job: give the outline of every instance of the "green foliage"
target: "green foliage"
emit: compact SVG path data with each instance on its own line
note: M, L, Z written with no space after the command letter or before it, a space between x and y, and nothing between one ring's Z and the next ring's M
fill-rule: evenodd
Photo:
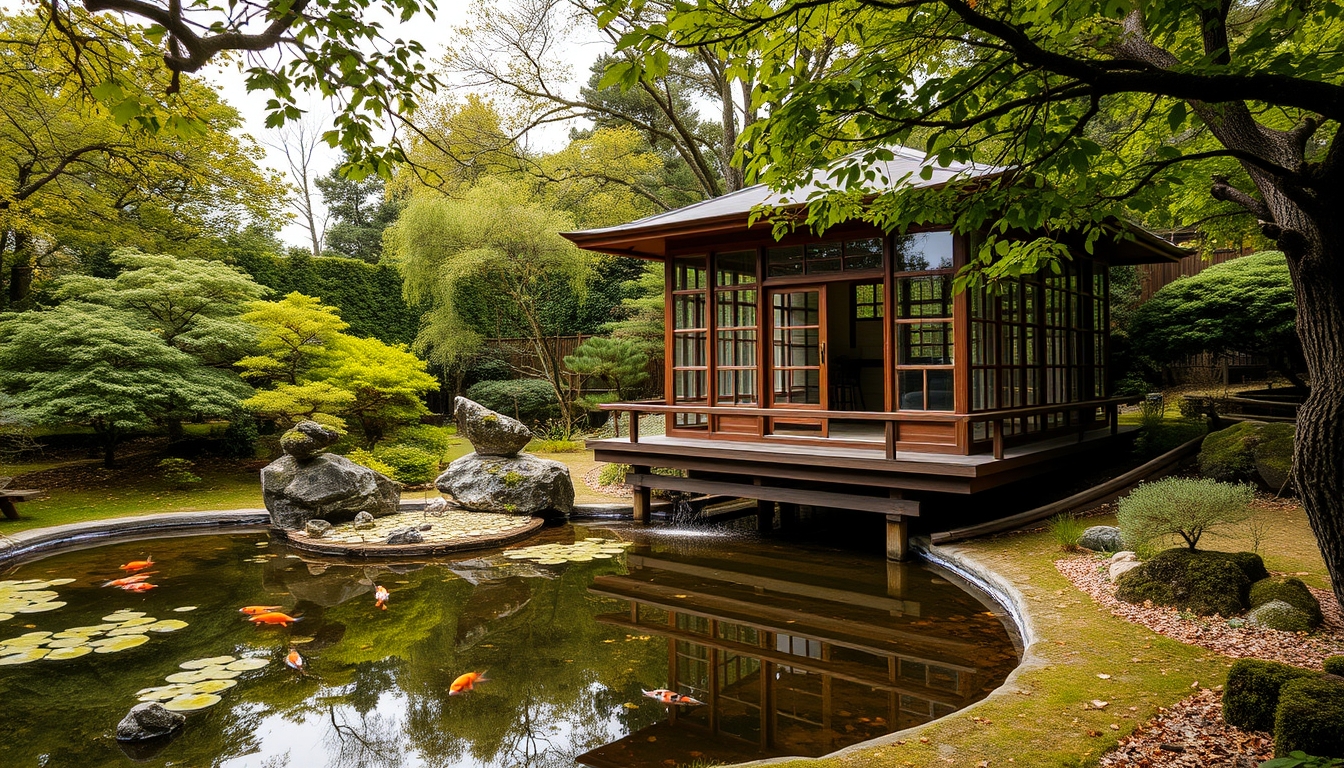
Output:
M1282 686L1289 681L1315 675L1312 671L1277 662L1254 659L1240 659L1234 662L1228 673L1223 700L1223 718L1229 724L1248 731L1273 731L1275 714Z
M559 409L553 390L547 382L530 379L479 382L468 389L466 396L486 407L517 419L531 426L555 417Z
M261 354L240 360L237 364L244 378L254 382L299 384L348 325L341 319L337 308L323 304L319 299L294 292L275 302L253 302L243 319L255 327Z
M190 471L195 466L193 461L181 458L166 458L159 461L157 465L161 472L163 478L179 490L184 490L200 483L202 478Z
M438 381L425 371L425 364L403 345L391 346L373 338L363 339L339 334L333 341L330 355L324 357L311 373L312 378L349 393L353 398L341 413L357 422L368 446L373 447L388 433L400 427L418 423L420 417L429 411L420 399L423 394L438 388Z
M580 440L560 440L540 439L530 442L527 448L530 452L551 454L558 453L571 453L582 452L586 450L586 444Z
M1274 485L1262 475L1271 474L1276 479L1287 476L1291 466L1295 425L1246 421L1210 434L1204 441L1199 456L1200 473L1216 480L1257 482L1267 487ZM1263 464L1266 473L1260 472Z
M1164 419L1151 423L1144 423L1135 442L1135 453L1142 458L1154 458L1208 433L1207 423L1199 418L1183 418L1176 419Z
M310 381L298 384L280 383L273 389L259 391L243 403L244 407L258 416L283 425L293 424L307 419L345 430L346 422L338 414L346 412L355 401L355 395L326 381Z
M255 418L248 414L240 412L230 416L229 423L219 440L214 445L214 450L218 455L228 458L250 459L256 457L259 432Z
M1249 594L1249 604L1253 609L1273 600L1280 600L1305 613L1309 619L1310 628L1319 625L1323 618L1319 603L1302 581L1295 577L1280 576L1263 579L1252 584Z
M1297 749L1286 756L1272 759L1259 764L1259 768L1339 768L1344 767L1344 758L1328 758L1311 756Z
M355 463L366 467L387 477L395 479L396 469L378 458L371 452L361 448L352 451L346 454L346 458Z
M626 282L623 286L624 298L614 312L621 318L603 325L601 331L608 334L614 339L630 341L652 360L662 360L665 354L664 279L664 269L662 263L648 263L643 266L637 278Z
M381 258L383 233L395 220L401 207L387 196L385 180L373 174L356 181L343 175L339 166L326 175L314 180L332 221L326 230L325 247L339 256L376 264Z
M449 428L422 424L401 427L389 438L397 445L417 448L441 460L458 441Z
M1157 605L1170 606L1199 615L1217 615L1231 617L1241 613L1245 607L1246 595L1252 582L1241 565L1227 553L1200 551L1177 548L1164 551L1129 572L1119 583L1115 596L1127 602L1140 603L1150 600Z
M1063 551L1076 551L1086 527L1082 521L1067 513L1061 513L1050 518L1047 523L1047 528L1052 537Z
M1163 287L1135 313L1131 333L1136 351L1163 364L1199 352L1248 354L1267 357L1275 368L1296 382L1294 371L1301 357L1292 282L1286 259L1280 251L1261 252L1208 267L1196 275L1180 279Z
M603 465L598 475L598 484L604 486L619 485L624 483L625 477L631 470L631 465L610 463Z
M1344 677L1344 655L1334 655L1326 658L1323 663L1323 669L1328 674Z
M440 468L439 456L414 446L400 445L381 446L373 452L374 457L394 471L389 476L402 483L416 485L427 483L435 479Z
M593 337L586 340L576 348L573 354L565 357L563 361L569 370L581 376L595 377L608 387L615 390L618 398L622 400L637 398L641 386L649 379L647 355L639 351L634 342L600 337Z
M1305 633L1314 629L1309 614L1285 602L1278 600L1273 600L1250 610L1245 617L1245 623L1250 626L1266 628L1283 632Z
M1318 675L1312 675L1288 681L1280 689L1274 721L1274 744L1276 756L1283 756L1295 751L1335 758L1344 758L1344 680Z
M1213 529L1241 522L1249 516L1249 506L1254 497L1250 487L1217 482L1213 480L1170 477L1154 482L1141 484L1118 502L1117 521L1127 546L1136 546L1179 535L1193 552L1203 534Z

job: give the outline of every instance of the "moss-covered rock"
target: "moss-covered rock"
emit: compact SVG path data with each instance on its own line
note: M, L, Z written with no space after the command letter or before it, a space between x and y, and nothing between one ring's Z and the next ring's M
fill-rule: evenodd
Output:
M1272 600L1253 609L1247 614L1246 623L1251 626L1290 632L1306 632L1311 630L1313 626L1307 613L1281 600Z
M1253 582L1249 594L1249 604L1254 609L1276 600L1284 602L1304 613L1308 618L1311 629L1320 625L1323 619L1319 603L1307 587L1300 579L1293 577L1272 577Z
M1253 421L1245 421L1211 434L1204 439L1198 459L1200 471L1205 477L1227 482L1253 482L1265 488L1277 491L1284 486L1291 468L1295 427L1290 424L1268 423Z
M1260 431L1260 440L1256 445L1253 453L1255 468L1260 484L1269 490L1276 492L1287 487L1291 476L1296 424L1265 424Z
M1319 674L1293 680L1284 684L1280 690L1274 722L1274 744L1276 756L1287 756L1290 752L1299 750L1313 756L1344 758L1344 680Z
M1324 671L1329 674L1344 677L1344 655L1337 655L1326 658L1323 663Z
M1223 717L1226 722L1244 730L1269 731L1273 729L1281 688L1290 681L1316 675L1313 671L1277 662L1254 659L1240 659L1234 663L1228 673L1223 700Z
M1262 559L1258 554L1251 552L1233 552L1229 553L1212 551L1206 554L1224 557L1235 563L1252 583L1260 581L1269 577L1269 573Z
M1177 548L1164 551L1126 574L1117 587L1117 598L1133 603L1141 603L1151 600L1154 604L1174 607L1201 615L1216 614L1229 617L1239 614L1245 609L1247 594L1252 581L1246 574L1240 561L1228 553L1202 551ZM1247 567L1253 565L1252 561L1240 557Z

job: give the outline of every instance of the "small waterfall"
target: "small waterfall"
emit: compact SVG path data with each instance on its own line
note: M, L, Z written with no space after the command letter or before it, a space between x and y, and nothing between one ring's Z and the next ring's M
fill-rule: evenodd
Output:
M689 494L676 493L670 496L671 510L668 520L675 525L694 523L701 519L700 511L691 503Z

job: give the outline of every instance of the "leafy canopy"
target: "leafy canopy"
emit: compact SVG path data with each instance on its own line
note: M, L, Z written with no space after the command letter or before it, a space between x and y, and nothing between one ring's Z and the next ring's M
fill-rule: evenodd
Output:
M1254 493L1251 486L1223 483L1207 478L1166 478L1158 481L1142 484L1118 502L1117 522L1127 547L1144 547L1153 545L1170 536L1180 536L1190 550L1194 550L1202 536L1212 530L1244 521L1249 515Z
M347 326L340 318L337 307L323 305L319 299L294 292L275 302L253 302L242 319L256 328L260 354L242 359L237 364L244 379L256 382L281 382L297 385Z

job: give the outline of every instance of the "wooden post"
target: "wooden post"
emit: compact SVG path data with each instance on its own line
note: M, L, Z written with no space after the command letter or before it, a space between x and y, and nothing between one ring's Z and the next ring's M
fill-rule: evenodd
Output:
M651 488L636 485L631 488L633 492L633 514L635 522L646 523L651 521ZM631 474L639 475L649 473L651 467L645 466L632 466Z
M630 430L629 441L632 443L639 443L640 431L639 423L640 413L633 410L629 412L630 416Z
M797 528L798 522L798 505L793 503L779 502L780 522L780 526L782 531L791 531Z
M905 568L899 563L893 560L889 560L886 564L886 570L887 596L899 599L905 599L903 594L905 577Z
M775 502L759 499L757 501L757 530L761 533L769 533L774 530Z
M996 460L1003 459L1004 452L1003 437L1003 423L1002 419L996 419L991 422L993 445L993 455Z
M889 560L905 561L909 555L907 522L902 515L887 515L886 520L886 555Z

